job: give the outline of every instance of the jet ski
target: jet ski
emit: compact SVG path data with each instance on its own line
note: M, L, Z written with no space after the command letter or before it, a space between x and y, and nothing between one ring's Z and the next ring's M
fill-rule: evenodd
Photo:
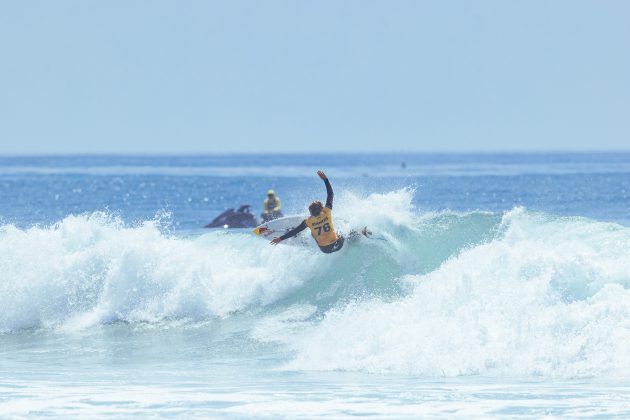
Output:
M250 228L255 227L259 224L256 218L250 211L251 205L242 205L236 210L233 208L227 210L222 213L205 226L205 228L214 228L218 227L225 228Z

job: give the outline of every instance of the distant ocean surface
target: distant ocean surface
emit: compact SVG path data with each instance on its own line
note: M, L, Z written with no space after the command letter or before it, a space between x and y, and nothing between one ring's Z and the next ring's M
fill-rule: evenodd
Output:
M347 416L410 417L630 417L630 153L552 154L463 154L0 157L0 417L43 416L64 417L343 417ZM267 190L273 188L281 199L285 215L305 214L312 199L325 200L325 187L314 171L325 169L335 190L334 214L343 233L366 226L385 240L364 240L349 244L336 254L324 255L314 246L271 245L244 229L202 229L205 224L226 209L249 203L258 216Z

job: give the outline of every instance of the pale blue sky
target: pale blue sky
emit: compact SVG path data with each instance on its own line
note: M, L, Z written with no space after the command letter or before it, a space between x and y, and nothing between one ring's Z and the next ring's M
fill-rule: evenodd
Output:
M149 0L99 1L36 1L0 0L0 154L63 153L131 153L391 151L608 150L630 149L630 1L294 1L161 1Z

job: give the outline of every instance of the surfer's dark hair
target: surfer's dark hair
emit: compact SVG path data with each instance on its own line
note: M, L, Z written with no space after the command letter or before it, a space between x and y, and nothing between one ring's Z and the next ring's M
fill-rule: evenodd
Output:
M323 206L321 202L319 201L314 201L308 206L309 211L312 216L318 216L321 212L323 210Z

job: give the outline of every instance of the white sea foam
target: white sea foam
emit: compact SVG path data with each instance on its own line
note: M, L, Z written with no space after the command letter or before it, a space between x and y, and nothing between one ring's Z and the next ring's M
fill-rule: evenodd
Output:
M131 228L101 213L85 216L70 216L53 226L46 228L34 227L24 231L7 224L0 229L0 332L39 326L86 326L95 323L117 321L155 321L167 318L188 318L195 319L226 316L232 312L243 310L253 305L265 305L275 301L300 285L317 264L318 255L312 256L308 249L296 247L271 247L265 242L244 234L211 233L195 238L180 238L164 234L153 221Z
M356 370L374 372L396 372L429 375L531 375L569 377L630 374L630 229L618 225L573 218L555 218L516 209L503 216L502 232L494 240L467 249L444 262L438 269L423 275L407 275L404 280L413 287L410 296L389 303L376 299L337 307L327 313L321 322L313 323L301 333L283 337L297 350L297 357L286 367L290 369L335 370Z

